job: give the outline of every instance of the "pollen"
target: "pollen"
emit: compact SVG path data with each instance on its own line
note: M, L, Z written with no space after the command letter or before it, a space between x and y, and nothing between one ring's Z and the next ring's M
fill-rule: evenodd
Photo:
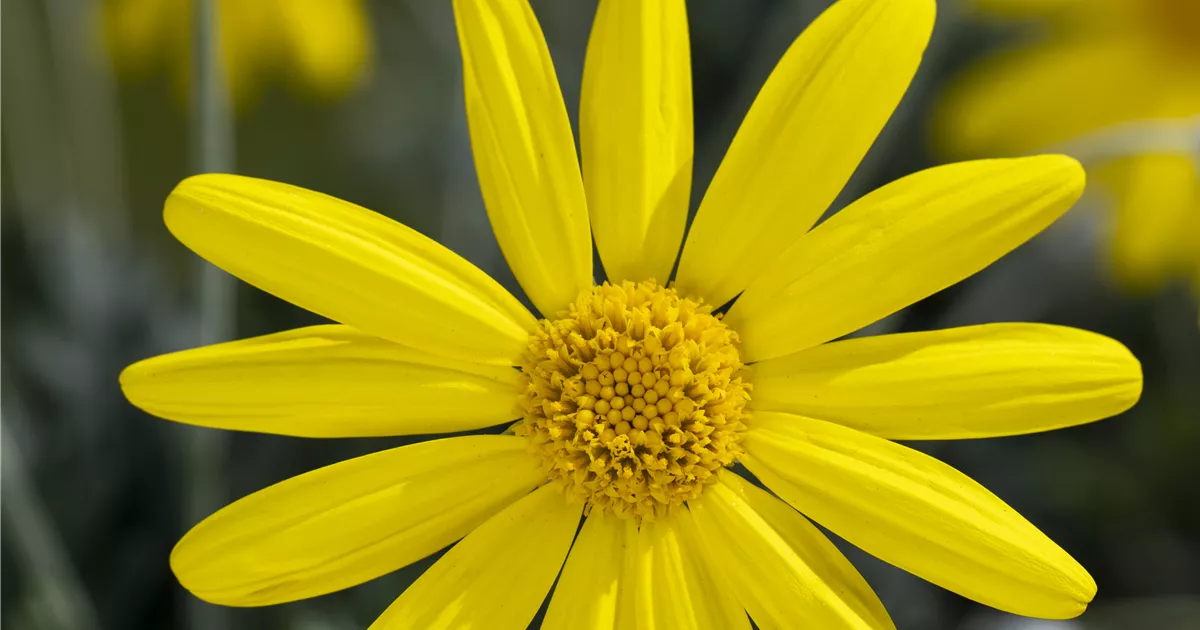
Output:
M695 496L741 453L740 440L745 424L750 385L737 348L738 338L703 301L680 297L675 290L647 281L639 283L604 284L580 295L558 319L540 321L522 357L519 397L525 417L514 426L514 433L529 439L533 450L543 458L546 475L559 482L590 511L596 509L639 520L664 516Z

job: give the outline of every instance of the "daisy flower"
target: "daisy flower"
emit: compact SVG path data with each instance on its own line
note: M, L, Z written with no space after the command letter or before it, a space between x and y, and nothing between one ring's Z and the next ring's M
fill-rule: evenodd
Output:
M265 75L285 76L307 92L331 98L344 94L362 80L371 62L371 38L363 0L226 0L216 3L216 25L221 54L234 102L240 104L253 100ZM117 70L124 74L143 74L151 70L168 68L175 84L181 88L188 82L190 71L193 8L191 0L105 0L101 16L105 40Z
M894 110L917 68L935 19L933 0L840 0L791 45L756 99L705 195L672 274L686 222L692 151L689 45L684 1L601 0L588 46L581 111L581 166L543 35L526 0L457 0L454 5L462 53L469 128L483 197L501 249L541 320L479 269L409 228L349 203L285 184L228 175L203 175L183 181L165 202L166 225L188 247L245 281L337 322L152 358L126 369L120 381L129 400L156 416L209 427L316 437L436 434L512 424L505 433L436 439L360 457L295 477L237 501L196 525L172 552L171 566L183 585L203 600L233 606L265 605L311 597L364 582L451 547L377 619L372 628L525 628L550 594L543 628L750 628L892 628L874 591L810 519L885 561L986 605L1024 615L1064 619L1082 613L1096 587L1079 563L998 498L953 468L892 439L958 439L1030 433L1097 420L1129 408L1141 393L1140 365L1119 343L1085 331L1039 324L1000 324L846 340L837 339L973 274L1044 228L1071 205L1084 187L1083 171L1072 159L1056 156L962 163L919 172L873 192L813 229ZM608 280L594 284L592 234ZM761 489L730 467L739 462L772 492Z
M939 143L948 156L965 157L1026 154L1056 148L1080 157L1112 206L1113 226L1109 247L1114 275L1130 290L1154 290L1173 277L1193 278L1200 295L1200 4L1195 0L973 0L983 17L1036 19L1045 27L1046 37L971 68L948 93L935 117Z

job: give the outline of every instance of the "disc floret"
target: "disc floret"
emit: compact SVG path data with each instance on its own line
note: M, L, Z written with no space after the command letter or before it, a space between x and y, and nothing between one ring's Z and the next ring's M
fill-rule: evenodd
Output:
M720 468L729 466L739 454L749 387L737 347L738 337L701 301L680 297L675 290L649 282L604 284L582 294L558 319L541 320L522 357L519 400L526 416L514 428L544 460L547 476L563 484L569 492L592 508L641 519L663 515L699 494Z

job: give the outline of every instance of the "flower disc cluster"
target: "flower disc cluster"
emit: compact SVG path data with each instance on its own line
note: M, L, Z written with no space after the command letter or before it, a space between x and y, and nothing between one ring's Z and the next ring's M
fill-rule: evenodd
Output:
M705 483L714 480L716 471L731 464L740 453L740 432L745 429L749 384L743 382L743 366L736 346L737 334L722 323L705 303L680 297L675 290L648 281L615 286L607 283L579 296L561 319L541 321L522 358L521 403L526 417L515 426L515 434L529 438L544 461L548 476L561 482L589 508L650 520L699 495Z

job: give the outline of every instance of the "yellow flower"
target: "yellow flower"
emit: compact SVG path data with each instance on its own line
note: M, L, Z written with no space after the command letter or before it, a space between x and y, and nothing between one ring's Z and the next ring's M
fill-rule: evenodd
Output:
M217 3L216 23L222 56L234 101L240 104L254 99L265 75L281 75L290 78L299 87L320 97L338 97L357 85L364 78L371 61L371 39L363 0L223 0ZM117 69L124 74L141 74L166 67L181 90L187 84L190 71L193 8L191 0L106 0L102 15L105 39Z
M483 272L420 233L350 203L284 184L228 175L203 175L183 181L165 203L166 225L188 247L251 284L338 322L153 358L128 368L120 378L127 398L150 413L194 425L312 437L442 434L516 422L505 434L438 438L321 468L245 497L202 521L176 545L170 564L183 585L203 600L234 606L266 605L321 595L383 575L454 545L377 619L373 628L525 628L556 581L543 628L749 628L747 612L759 627L892 628L892 622L871 588L807 516L859 547L901 568L984 604L1025 615L1065 619L1081 613L1096 591L1091 577L1069 555L994 495L956 470L892 439L958 439L1031 433L1093 421L1125 410L1141 395L1140 365L1121 344L1086 331L1039 324L998 324L838 341L841 337L973 274L1043 229L1073 203L1085 183L1079 164L1060 155L962 163L923 171L880 188L810 231L873 142L915 73L934 22L934 0L841 0L793 43L759 94L705 196L668 286L685 228L692 157L689 47L684 1L601 0L588 48L581 112L582 170L546 44L526 0L456 0L469 125L483 195L496 236L519 282L545 319L539 320ZM610 282L593 286L591 233ZM760 489L728 468L737 460L779 497ZM712 309L733 300L723 318Z
M1200 4L1194 0L974 0L974 4L994 16L1041 19L1049 37L982 63L951 89L937 114L938 145L955 159L983 155L1016 155L1052 149L1066 150L1083 160L1093 179L1101 184L1115 210L1111 251L1117 277L1133 289L1153 289L1172 276L1191 275L1200 287Z

